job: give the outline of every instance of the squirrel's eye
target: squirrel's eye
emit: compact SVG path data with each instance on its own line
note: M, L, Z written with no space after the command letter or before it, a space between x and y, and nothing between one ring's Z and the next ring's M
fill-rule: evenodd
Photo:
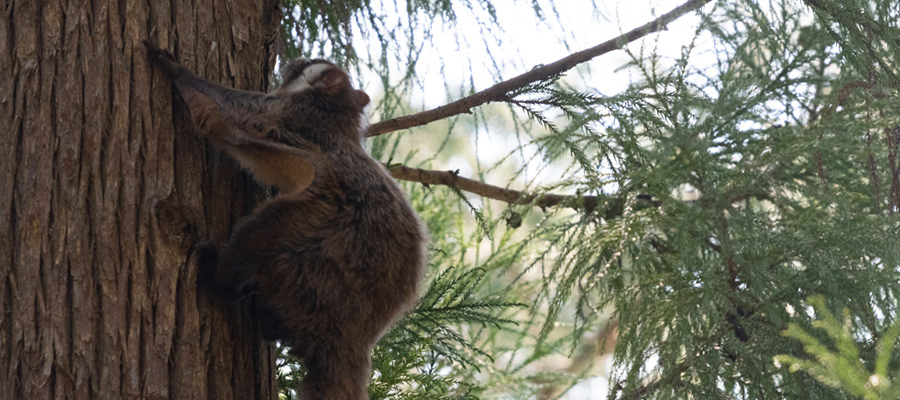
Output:
M312 61L310 60L305 60L300 64L300 68L303 69L311 65L312 63Z

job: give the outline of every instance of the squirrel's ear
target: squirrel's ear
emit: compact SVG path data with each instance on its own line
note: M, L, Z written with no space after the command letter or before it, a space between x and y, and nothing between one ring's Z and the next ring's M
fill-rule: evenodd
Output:
M322 73L317 79L314 86L320 87L329 94L333 95L339 92L342 85L349 84L349 76L341 70L337 68L330 68Z
M353 99L357 106L361 109L369 104L370 100L369 96L365 92L361 90L353 90Z

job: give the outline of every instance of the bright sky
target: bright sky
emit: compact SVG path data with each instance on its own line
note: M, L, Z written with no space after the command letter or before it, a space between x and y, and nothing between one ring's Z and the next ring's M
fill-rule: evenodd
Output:
M499 0L494 2L503 32L498 34L503 43L501 58L507 63L501 67L504 80L520 74L536 65L550 63L577 51L594 46L644 24L683 3L685 1L637 0L598 1L596 10L591 0L572 0L558 1L552 6L542 3L547 14L547 21L539 21L526 1ZM443 73L448 82L468 83L471 78L479 91L496 83L491 73L490 59L485 53L479 29L467 10L458 12L460 31L474 33L463 38L469 42L471 49L460 49L453 34L435 37L436 46L423 48L423 59L436 79L425 79L436 87L428 93L444 93L439 67L441 58L445 60ZM589 85L605 93L616 93L626 88L629 79L626 72L614 71L629 59L619 51L601 56L585 64L590 68ZM658 53L664 57L676 57L681 50L692 39L698 19L695 15L687 15L669 25L667 32L659 37ZM471 74L464 68L469 64L468 59L483 60L483 75L476 70ZM430 108L444 104L443 96L433 96L425 99L425 105ZM551 7L555 7L560 22L556 22ZM561 43L563 39L570 45L568 49ZM657 35L651 35L649 40L657 40ZM472 62L476 69L480 63Z

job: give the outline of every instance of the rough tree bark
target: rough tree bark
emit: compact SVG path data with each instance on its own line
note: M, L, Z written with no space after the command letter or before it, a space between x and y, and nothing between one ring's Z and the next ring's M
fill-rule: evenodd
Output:
M0 399L236 398L274 398L273 349L258 339L246 304L222 306L195 291L196 268L186 259L196 235L223 242L235 221L251 210L264 192L192 133L186 110L173 104L170 83L157 71L151 69L140 41L147 38L173 50L183 64L207 78L244 89L265 90L274 61L273 45L280 20L278 0L165 0L156 2L39 0L0 0L0 139Z

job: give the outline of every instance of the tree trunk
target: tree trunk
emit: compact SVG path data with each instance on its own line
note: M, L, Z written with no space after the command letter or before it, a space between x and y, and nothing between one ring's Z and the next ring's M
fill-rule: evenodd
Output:
M224 306L196 291L196 268L188 259L192 242L201 237L224 243L234 222L251 210L264 191L195 135L183 103L174 102L170 84L160 72L152 69L140 41L145 38L173 50L181 63L211 80L244 89L265 90L274 60L273 45L281 21L278 0L170 1L147 2L111 1L4 0L0 20L0 297L0 399L238 398L274 398L274 350L259 339L246 302Z

